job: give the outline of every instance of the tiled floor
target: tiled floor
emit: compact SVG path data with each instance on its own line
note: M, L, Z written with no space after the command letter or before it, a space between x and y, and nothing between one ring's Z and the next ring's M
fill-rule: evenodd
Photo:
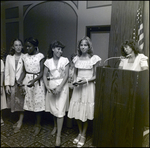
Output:
M52 131L53 127L53 122L51 114L43 113L41 124L42 126L42 128L40 132L37 136L33 136L33 132L32 134L31 131L34 125L34 114L32 113L26 112L24 117L23 124L22 128L21 128L20 132L15 134L12 127L13 125L17 120L17 118L18 114L16 113L10 114L9 111L4 111L7 112L7 116L4 117L5 124L4 126L1 126L1 147L55 147L55 136L53 136L49 133ZM75 137L76 137L78 133L78 129L77 126L73 120L73 123L70 125L74 125L71 127L66 127L69 125L67 119L68 118L65 118L63 127L62 132L62 136L61 141L62 139L62 143L61 147L77 147L72 142ZM84 147L93 147L92 144L92 130L90 127L92 126L89 126L87 133L87 138ZM4 112L3 115L4 116Z
M12 127L14 123L18 120L18 114L16 113L11 114L9 110L4 110L3 113L3 118L5 122L5 126L1 126L1 147L54 147L55 145L55 136L53 136L50 134L53 128L53 120L52 116L48 113L45 113L45 111L42 115L42 120L41 122L42 128L39 134L40 135L38 135L34 137L32 132L31 131L34 125L35 116L34 113L25 111L25 114L23 122L23 125L20 131L20 132L15 134ZM62 143L61 147L77 147L72 142L75 137L77 136L78 132L78 130L77 125L75 120L71 120L72 122L72 124L69 123L71 122L68 122L67 118L65 118L63 127L62 132ZM93 134L92 128L92 124L93 124L90 120L89 122L89 126L88 126L86 142L84 146L85 147L97 147L92 145L92 132ZM143 142L143 147L149 147L149 134L148 134L144 137ZM72 127L70 126L71 124L72 126Z

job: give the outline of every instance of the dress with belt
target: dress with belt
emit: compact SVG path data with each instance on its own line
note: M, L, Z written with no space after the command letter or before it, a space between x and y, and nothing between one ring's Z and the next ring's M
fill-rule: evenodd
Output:
M37 77L37 76L40 72L40 62L44 57L45 56L41 53L38 53L34 55L25 54L23 57L23 60L26 72L26 75L24 79L24 83L26 92L24 103L24 109L30 111L38 112L40 111L44 111L45 109L45 88L44 83L42 78L38 81L35 82L33 87L27 87L28 82L32 80Z
M62 90L60 94L54 95L51 92L50 94L47 90L46 97L46 107L45 111L50 113L57 117L61 117L65 116L65 112L68 110L69 104L69 89L67 81L65 85L64 85ZM50 72L50 76L49 85L50 89L56 88L57 86L61 84L65 75L65 67L69 62L68 58L62 57L60 57L57 67L56 67L54 63L53 58L49 59L46 60L44 64L49 70Z

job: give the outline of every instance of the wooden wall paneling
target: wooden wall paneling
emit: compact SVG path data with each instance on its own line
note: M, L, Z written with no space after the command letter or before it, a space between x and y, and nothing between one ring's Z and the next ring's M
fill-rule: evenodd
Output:
M121 55L120 48L120 46L123 41L132 37L132 34L135 22L136 17L136 13L138 6L139 1L113 1L112 4L112 9L111 26L109 46L109 50L108 57L119 56ZM113 66L114 64L113 60L110 60L109 63L109 65Z

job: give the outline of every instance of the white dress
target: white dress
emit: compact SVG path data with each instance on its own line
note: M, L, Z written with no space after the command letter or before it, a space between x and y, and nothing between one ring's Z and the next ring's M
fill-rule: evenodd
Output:
M69 109L68 112L68 116L69 118L73 118L81 120L83 122L87 121L87 119L92 120L93 120L94 116L94 112L95 94L95 86L94 82L89 82L87 86L87 84L85 84L75 87L74 88L70 103ZM90 79L93 77L93 66L99 61L101 61L101 59L99 56L95 55L93 55L90 59L86 60L80 60L80 58L76 56L73 61L74 61L75 65L75 69L76 67L78 70L77 81L83 78Z
M8 108L7 107L6 98L6 96L4 88L4 84L3 87L3 92L1 96L1 110L4 109ZM4 75L4 63L2 59L1 60L1 75L3 73Z
M148 61L147 63L148 57L143 54L138 54L135 59L134 63L128 63L128 58L126 59L122 59L119 65L119 66L124 67L122 68L126 70L141 71L143 66L144 68L145 66L148 67Z
M40 71L40 62L44 57L45 56L41 53L38 53L34 55L25 54L23 57L23 60L26 72L26 77L25 75L24 81L26 93L24 103L24 109L30 111L38 112L40 111L44 111L45 109L45 86L42 78L38 81L35 82L33 87L27 87L28 82L31 80L33 80L34 77L38 77L37 76Z
M64 85L62 90L60 94L56 95L52 95L54 94L50 93L47 91L46 96L46 107L45 111L50 113L57 117L61 117L65 116L65 112L68 110L69 104L69 89L67 81L65 85ZM62 57L60 57L57 67L56 67L54 63L53 58L49 59L47 59L44 63L45 66L49 69L50 73L50 78L49 85L50 89L56 88L62 82L65 75L65 68L66 66L69 62L68 58Z

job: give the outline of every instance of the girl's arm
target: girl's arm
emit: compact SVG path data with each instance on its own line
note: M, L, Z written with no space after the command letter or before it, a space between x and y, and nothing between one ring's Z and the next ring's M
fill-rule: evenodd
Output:
M92 82L96 80L96 69L99 65L100 61L98 61L93 67L93 77L92 78L87 80L88 79L83 78L82 81L79 81L78 84L81 85L85 84L89 82Z
M88 80L88 82L92 82L96 80L96 70L100 63L100 61L98 61L94 66L93 77L92 78Z
M60 93L61 92L63 87L66 83L68 79L69 73L69 64L67 64L65 68L65 76L63 80L59 86L55 88L57 89L53 90L53 93L56 94Z
M3 93L3 88L4 76L4 72L1 72L1 96Z
M48 86L47 77L48 69L45 65L44 67L43 80L46 88L49 93L51 92Z
M10 55L7 55L5 65L5 83L6 89L6 93L9 94L11 93L10 84L10 72L9 68L10 70L9 56Z

